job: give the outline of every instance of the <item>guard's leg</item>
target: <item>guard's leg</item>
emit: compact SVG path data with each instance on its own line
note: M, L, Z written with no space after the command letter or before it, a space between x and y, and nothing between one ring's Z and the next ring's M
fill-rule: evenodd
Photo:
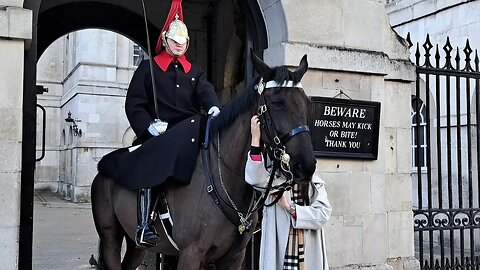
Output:
M150 216L151 207L151 189L150 188L146 189L139 189L137 200L138 200L138 215L139 225L135 237L135 241L137 246L146 248L155 246L160 240L160 238L156 230L151 221Z

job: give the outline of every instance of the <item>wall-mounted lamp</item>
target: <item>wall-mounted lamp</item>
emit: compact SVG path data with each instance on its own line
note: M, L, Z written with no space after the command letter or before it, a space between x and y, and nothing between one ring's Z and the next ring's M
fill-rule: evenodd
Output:
M76 136L81 137L82 135L82 130L79 128L78 127L77 122L81 122L81 120L79 119L73 119L71 116L71 112L69 111L67 115L67 119L66 117L65 120L67 123L72 123L72 125L73 135Z

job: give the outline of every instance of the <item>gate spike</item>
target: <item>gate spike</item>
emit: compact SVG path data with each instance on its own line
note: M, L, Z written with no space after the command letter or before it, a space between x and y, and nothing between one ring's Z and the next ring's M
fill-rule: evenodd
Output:
M469 41L469 39L466 40L466 45L463 51L465 54L465 66L464 70L467 71L473 71L473 69L471 65L471 55L473 51L470 46Z
M455 60L456 66L456 70L460 70L460 60L461 60L459 52L459 48L457 46L456 49L456 53Z
M440 68L440 56L438 44L436 44L436 51L435 55L436 63L436 68Z
M445 58L446 60L444 69L453 69L453 67L451 61L452 56L451 55L451 51L453 50L453 46L452 48L449 37L447 37L447 39L446 43L443 48L446 54Z
M475 65L475 71L478 72L479 72L479 68L480 58L479 60L477 49L475 51L475 61L474 59Z
M419 49L419 44L417 41L416 46L416 54L415 52L416 64L418 66L420 66L420 55L421 57Z
M429 34L427 34L426 40L424 44L422 45L425 50L425 62L423 66L426 67L432 67L430 60L430 55L431 57L430 51L433 47L432 43L430 41Z

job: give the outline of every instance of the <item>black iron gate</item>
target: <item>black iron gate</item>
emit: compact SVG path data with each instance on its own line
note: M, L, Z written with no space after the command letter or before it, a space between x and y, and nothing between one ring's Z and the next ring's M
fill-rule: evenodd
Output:
M407 40L414 49L417 74L416 90L412 95L412 150L413 189L415 245L415 253L421 264L421 269L480 269L480 214L479 143L478 115L480 82L479 59L477 51L472 50L467 39L464 49L454 48L448 37L442 49L431 43L428 34L423 45L413 45L408 34Z

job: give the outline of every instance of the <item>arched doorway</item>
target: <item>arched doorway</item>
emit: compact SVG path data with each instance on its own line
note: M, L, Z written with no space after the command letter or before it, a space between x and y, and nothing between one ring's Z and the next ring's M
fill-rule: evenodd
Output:
M128 37L144 48L147 48L144 20L140 1L125 0L121 1L59 1L47 0L41 1L27 0L24 7L33 10L33 29L32 43L25 55L25 69L23 103L23 114L21 196L19 247L19 269L32 269L33 196L36 142L36 94L35 90L36 72L36 62L48 46L55 40L63 35L73 31L89 28L99 28L113 31ZM192 41L189 50L189 57L191 61L201 66L206 72L210 81L214 84L221 99L225 101L253 77L250 59L251 50L260 52L267 47L266 31L262 13L257 1L225 0L214 1L210 0L201 0L197 1L184 1L183 5L186 23L189 28ZM171 2L146 0L148 24L151 44L155 44Z

